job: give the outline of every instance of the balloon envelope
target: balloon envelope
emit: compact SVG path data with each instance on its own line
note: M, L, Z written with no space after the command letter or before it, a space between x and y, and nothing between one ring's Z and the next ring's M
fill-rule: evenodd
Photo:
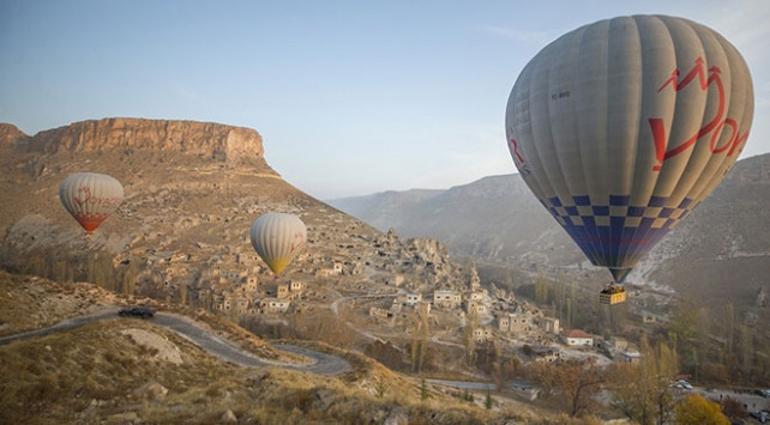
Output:
M685 19L663 16L631 16L599 21L565 34L539 52L524 68L511 91L506 112L507 145L521 176L546 209L559 222L593 264L609 268L616 282L622 282L630 270L653 246L709 195L732 167L745 145L753 117L754 103L752 83L747 65L735 47L712 29Z
M124 195L123 188L119 181L109 175L85 172L69 175L61 184L59 190L59 196L62 204L65 208L89 234L96 230L100 225L122 202Z
M303 222L295 215L291 214L270 212L259 217L253 224L250 231L251 243L255 250L265 262L275 275L279 275L290 263L297 254L304 248L307 237L307 231Z

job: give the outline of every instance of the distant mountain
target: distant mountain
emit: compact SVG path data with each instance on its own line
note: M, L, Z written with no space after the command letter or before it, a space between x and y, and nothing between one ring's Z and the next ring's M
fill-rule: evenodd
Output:
M566 243L571 243L551 217L543 213L541 206L517 174L486 177L472 183L440 191L411 190L404 192L390 191L357 198L347 198L329 201L330 204L361 219L380 230L392 227L400 234L405 235L436 238L447 244L453 253L495 263L507 263L520 260L521 256L533 251L534 244L545 236L549 243L555 241L576 254L569 262L577 261L579 252Z
M387 231L393 222L402 223L408 223L411 208L444 192L444 190L416 189L404 191L388 191L366 196L359 197L341 198L329 202L336 207L356 217L367 217L367 223L382 231Z
M368 196L329 201L335 206L381 229L392 227L404 236L425 236L442 240L454 255L474 257L481 262L518 268L525 270L587 266L584 256L561 228L546 212L518 175L484 177L477 181L415 199L415 191L382 193ZM760 287L770 287L770 153L740 161L718 189L654 249L630 277L632 281L667 284L688 295L723 301L729 299L750 304Z

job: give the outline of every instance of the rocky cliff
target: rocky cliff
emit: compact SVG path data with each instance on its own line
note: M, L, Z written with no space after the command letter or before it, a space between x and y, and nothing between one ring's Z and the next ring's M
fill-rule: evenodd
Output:
M110 118L98 120L88 120L41 132L26 140L25 146L31 151L48 153L77 152L98 152L114 150L172 151L230 162L246 159L260 159L264 154L261 135L252 129L205 122L124 118ZM0 140L22 138L12 130L19 131L13 125L1 125L0 130Z
M12 144L18 141L27 139L29 137L15 126L11 124L0 123L0 146Z
M259 134L253 130L208 123L130 119L111 119L82 122L43 132L15 144L0 145L0 225L0 267L69 280L103 281L109 288L167 299L177 299L213 308L223 299L231 300L247 275L262 280L272 279L252 249L248 234L252 222L267 210L298 214L308 227L308 251L297 259L283 277L302 281L315 291L307 300L331 300L348 290L360 291L365 282L366 291L389 290L393 275L400 275L406 287L465 287L469 268L463 264L454 264L443 247L431 241L400 241L393 233L386 237L365 224L310 197L279 177L265 161ZM82 171L107 173L121 181L125 191L124 201L91 238L86 238L81 228L60 205L57 187L68 174ZM247 294L252 304L256 297L265 297L252 288Z

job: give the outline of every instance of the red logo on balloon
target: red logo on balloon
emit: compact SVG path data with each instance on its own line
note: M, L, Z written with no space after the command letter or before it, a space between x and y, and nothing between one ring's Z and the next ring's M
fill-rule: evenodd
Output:
M712 153L720 153L729 149L726 155L730 156L737 152L740 153L741 147L748 137L748 130L741 134L736 120L732 118L723 118L725 111L725 95L724 88L720 75L721 71L719 67L715 66L708 68L708 78L704 60L698 56L692 69L680 80L680 69L675 69L667 80L661 86L658 90L659 94L670 85L675 93L683 90L691 83L697 80L702 91L707 91L712 84L716 86L718 98L718 107L715 116L690 137L674 147L667 149L669 142L666 133L664 122L662 118L649 118L649 122L655 146L657 162L652 168L658 172L662 167L664 161L687 150L703 137L710 134L709 145ZM726 125L731 128L731 137L722 145L718 147L718 137Z

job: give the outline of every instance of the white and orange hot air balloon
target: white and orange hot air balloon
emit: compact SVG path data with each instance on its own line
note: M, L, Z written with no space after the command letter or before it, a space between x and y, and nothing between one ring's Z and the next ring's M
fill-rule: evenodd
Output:
M506 115L507 144L514 162L526 184L594 265L608 268L619 285L643 256L716 188L738 159L748 137L754 110L754 96L749 68L736 48L716 31L689 20L665 16L630 16L598 21L565 34L541 50L523 69L510 93Z
M305 225L296 215L284 213L269 212L259 217L253 224L250 231L250 237L252 245L256 251L276 276L280 275L296 256L305 246L307 238L307 230Z
M59 195L61 202L65 208L86 231L90 236L101 224L122 202L124 195L123 188L119 181L109 175L86 172L70 174L61 184L59 190Z

